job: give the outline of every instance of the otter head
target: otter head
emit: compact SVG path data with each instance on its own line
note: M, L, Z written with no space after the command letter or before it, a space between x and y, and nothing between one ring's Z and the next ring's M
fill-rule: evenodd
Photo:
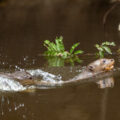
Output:
M12 77L17 79L20 80L28 79L32 79L32 77L28 72L22 71L17 71L11 74Z
M104 59L99 59L95 61L88 65L87 69L88 67L88 71L89 70L92 72L97 72L108 71L114 68L114 61L115 63L114 59L110 59L102 58Z

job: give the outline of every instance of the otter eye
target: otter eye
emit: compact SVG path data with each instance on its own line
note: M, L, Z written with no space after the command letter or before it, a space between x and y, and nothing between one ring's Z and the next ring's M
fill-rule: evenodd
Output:
M103 60L103 63L106 63L106 60Z

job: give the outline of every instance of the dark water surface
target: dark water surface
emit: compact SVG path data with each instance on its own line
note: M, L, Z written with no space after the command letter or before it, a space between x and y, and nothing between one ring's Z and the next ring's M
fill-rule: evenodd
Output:
M86 54L95 52L94 44L103 42L104 41L114 41L117 45L114 51L119 48L120 40L120 31L118 31L118 26L120 22L120 5L117 6L108 16L106 20L105 29L102 22L105 11L111 6L107 2L105 3L101 1L95 2L95 0L91 0L91 3L87 0L83 2L83 0L58 0L51 2L48 0L36 0L33 2L29 0L18 1L16 0L7 0L0 4L0 71L6 71L8 72L17 69L43 69L48 72L54 74L63 76L64 80L71 78L77 73L74 69L79 68L77 63L75 67L71 67L68 63L63 67L58 68L52 67L48 67L49 65L46 59L41 55L45 49L43 46L43 41L47 39L52 40L57 36L62 35L64 38L64 42L67 49L76 42L81 42L79 48L85 51ZM119 120L120 118L120 77L119 73L116 75L114 75L115 85L111 88L106 88L102 89L94 82L87 82L82 84L66 86L50 89L39 89L35 91L31 92L0 92L0 120ZM84 66L96 59L95 56L85 55L80 58L84 60L81 66ZM119 68L120 60L119 54L112 57L116 60L115 68ZM73 70L71 73L71 68Z

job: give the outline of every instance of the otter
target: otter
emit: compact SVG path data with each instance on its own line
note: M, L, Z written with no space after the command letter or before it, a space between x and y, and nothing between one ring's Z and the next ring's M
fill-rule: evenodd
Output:
M115 63L114 59L110 59L102 58L104 59L99 59L91 63L78 75L71 79L64 81L58 81L57 83L57 81L54 83L46 81L38 81L31 79L32 80L28 79L25 79L20 81L21 84L24 85L35 85L46 86L59 85L57 86L64 84L71 83L85 79L93 77L98 74L100 73L109 71L113 69L114 67L114 63Z
M75 82L76 81L89 78L93 77L98 74L112 70L114 67L114 63L115 63L114 59L113 59L101 58L103 59L99 59L89 64L80 74L69 80L63 82L66 83Z
M0 76L3 77L16 80L22 85L24 86L28 85L49 86L58 85L70 83L81 80L85 79L90 78L100 73L112 70L114 67L114 61L115 63L114 59L110 59L102 58L104 59L99 59L91 63L78 75L73 78L66 81L58 81L57 83L57 81L54 83L46 81L38 81L32 78L34 77L29 73L25 71L18 71L11 73L0 73Z

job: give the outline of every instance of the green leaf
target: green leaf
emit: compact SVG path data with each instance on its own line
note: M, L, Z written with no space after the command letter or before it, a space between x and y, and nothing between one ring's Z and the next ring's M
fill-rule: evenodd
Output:
M63 42L63 37L61 35L60 38L56 37L55 41L57 48L57 49L59 52L63 52L65 50Z
M57 51L57 47L52 41L49 45L50 47L53 51Z
M109 47L105 46L103 46L104 49L107 53L112 54L111 49Z
M102 47L100 45L96 44L95 47L100 51L104 51Z
M82 50L78 50L74 52L75 55L80 54L84 53L83 52Z
M44 45L48 50L49 51L55 50L55 44L49 41L50 40L45 40L44 43Z
M45 40L44 43L49 45L50 41L49 40Z
M70 54L72 54L75 48L79 46L78 45L81 43L77 43L73 45L70 50Z
M117 45L113 42L111 42L110 44L111 46L115 46Z
M63 56L62 56L65 60L69 55L69 53L65 51L65 52L62 53Z
M47 45L45 43L44 45L48 50L49 51L53 50Z
M101 47L97 48L99 51L103 52L105 50Z
M104 53L100 51L99 50L99 54L100 58L104 58Z
M97 48L101 47L97 44L94 46Z
M102 46L105 45L110 45L110 42L106 41L107 42L103 42L102 45Z
M110 42L106 41L107 42L103 42L102 45L103 46L105 45L110 46L115 46L115 43L114 42Z
M59 48L60 44L59 46L59 40L57 38L55 41L57 49L57 51L60 51L60 46Z

